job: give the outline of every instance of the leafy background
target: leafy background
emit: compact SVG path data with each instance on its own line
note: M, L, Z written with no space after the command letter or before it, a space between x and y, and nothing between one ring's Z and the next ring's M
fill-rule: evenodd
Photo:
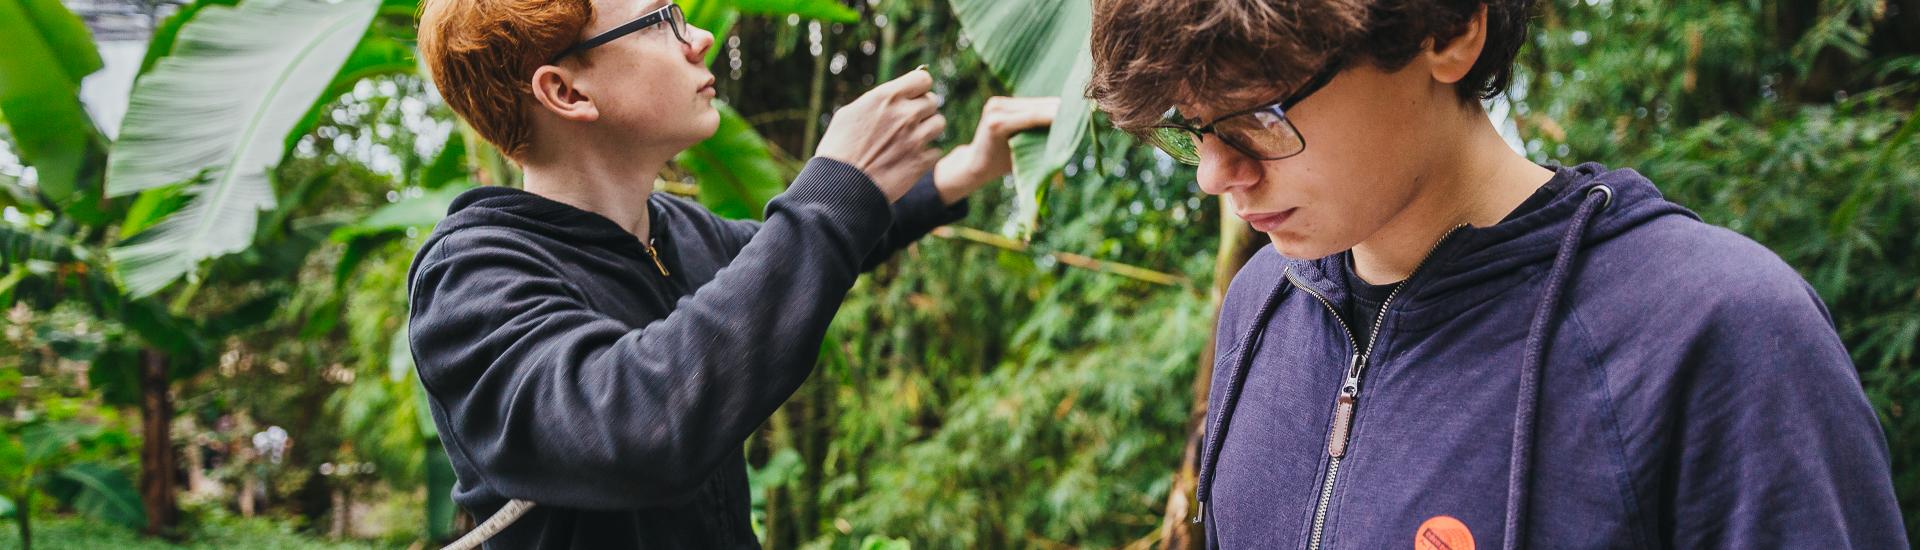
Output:
M477 185L518 185L512 166L449 114L413 61L413 1L201 0L162 8L118 133L96 127L75 92L102 64L84 23L55 0L0 0L0 33L13 38L0 68L0 406L8 410L0 443L0 515L13 521L0 546L90 547L396 547L444 541L467 525L445 498L452 481L405 351L405 276L412 253L455 194ZM1107 129L1099 116L1073 100L1053 133L1023 137L1017 175L977 195L973 214L863 279L843 308L812 380L748 443L759 532L768 548L1185 546L1196 542L1186 522L1195 395L1205 393L1210 331L1219 287L1259 242L1194 187L1192 171ZM1920 526L1920 423L1908 411L1920 398L1920 267L1917 252L1920 5L1911 0L1794 0L1774 3L1629 0L1544 1L1512 95L1492 107L1523 151L1541 163L1603 162L1642 170L1672 199L1767 245L1802 271L1828 303L1886 430L1909 527ZM810 152L835 107L907 68L929 63L953 125L945 145L969 135L977 109L991 94L1075 94L1083 78L1085 3L970 0L684 0L690 19L722 38L710 55L726 104L720 133L679 157L658 188L696 197L723 216L754 217ZM306 8L354 22L346 34L274 26ZM201 86L245 90L214 117ZM263 39L269 32L293 39L237 50L215 46ZM284 88L250 85L263 74L285 74ZM255 446L278 426L292 444ZM333 53L293 61L299 46Z

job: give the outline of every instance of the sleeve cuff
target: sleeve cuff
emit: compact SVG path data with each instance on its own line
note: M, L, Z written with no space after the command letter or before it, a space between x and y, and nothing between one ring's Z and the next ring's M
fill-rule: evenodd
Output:
M964 198L951 205L945 204L934 182L934 174L930 171L918 180L914 186L894 206L894 214L897 222L917 226L923 226L927 230L965 218L970 210L970 198Z
M836 223L859 234L880 235L891 225L893 215L886 198L867 174L849 165L829 158L815 157L806 164L788 190L769 203L769 213L778 208L814 210Z

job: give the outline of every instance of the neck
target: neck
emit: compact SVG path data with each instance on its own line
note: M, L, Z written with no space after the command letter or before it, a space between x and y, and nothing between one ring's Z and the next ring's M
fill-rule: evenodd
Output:
M1353 263L1359 277L1371 284L1385 284L1406 280L1445 235L1462 224L1484 227L1498 223L1552 177L1552 172L1522 157L1507 145L1481 111L1474 109L1465 114L1478 119L1468 121L1467 136L1450 142L1457 144L1435 156L1429 170L1417 176L1415 196L1399 213L1377 232L1353 248Z
M656 155L605 155L586 150L587 154L573 156L543 155L541 159L528 161L523 166L526 191L606 217L637 237L643 243L650 242L650 225L648 199L654 188L656 179L667 162Z

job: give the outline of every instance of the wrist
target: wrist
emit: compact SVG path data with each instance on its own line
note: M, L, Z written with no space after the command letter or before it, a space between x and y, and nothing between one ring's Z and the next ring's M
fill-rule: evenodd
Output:
M936 163L933 172L933 183L943 203L947 205L956 204L981 187L984 182L980 176L955 155L949 154Z

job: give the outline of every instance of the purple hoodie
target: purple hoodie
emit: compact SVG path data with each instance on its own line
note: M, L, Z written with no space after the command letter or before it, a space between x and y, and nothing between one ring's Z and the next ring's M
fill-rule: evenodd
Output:
M1222 314L1198 491L1210 546L1233 548L1422 548L1908 548L1892 486L1886 440L1824 304L1804 280L1768 249L1669 202L1639 173L1591 164L1558 170L1571 181L1549 205L1488 228L1462 227L1445 236L1372 321L1376 338L1356 342L1335 312L1345 299L1344 254L1307 262L1262 249L1233 281Z

